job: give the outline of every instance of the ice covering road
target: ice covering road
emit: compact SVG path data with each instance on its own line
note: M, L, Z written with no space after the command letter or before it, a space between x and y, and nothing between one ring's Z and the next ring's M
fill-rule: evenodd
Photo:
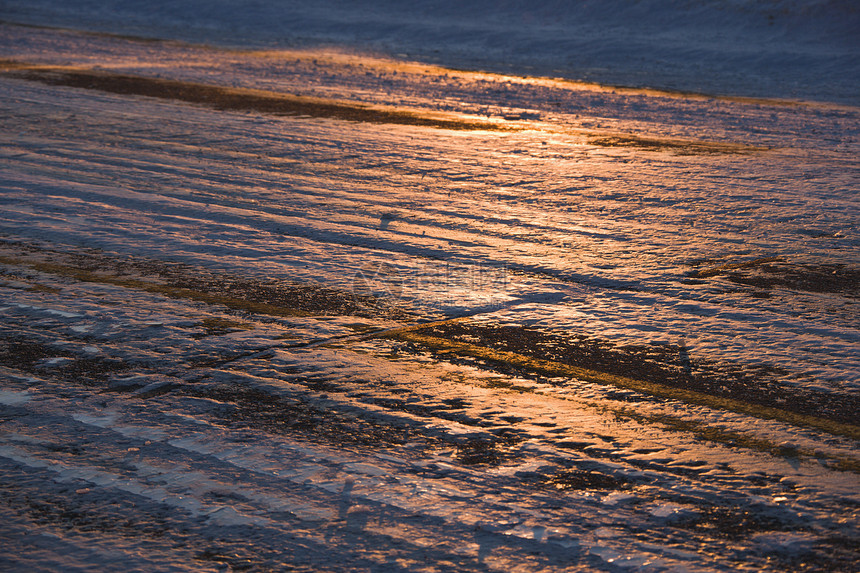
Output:
M848 106L615 89L566 81L475 73L336 52L235 51L3 25L0 29L0 190L0 358L0 466L3 564L14 569L189 570L306 568L310 570L721 570L850 569L858 559L858 342L859 109Z

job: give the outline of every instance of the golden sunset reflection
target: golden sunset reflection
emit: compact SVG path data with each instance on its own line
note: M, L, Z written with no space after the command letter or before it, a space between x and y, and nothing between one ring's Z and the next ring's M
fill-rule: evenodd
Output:
M151 568L316 569L421 570L729 570L740 564L762 570L804 570L815 559L837 570L857 556L844 540L854 532L860 452L858 337L858 108L846 105L608 86L569 80L459 70L346 50L236 49L0 24L0 157L0 325L0 470L7 484L0 508L19 544L49 543L130 557ZM70 560L48 548L37 557L61 570ZM165 548L164 535L182 541Z

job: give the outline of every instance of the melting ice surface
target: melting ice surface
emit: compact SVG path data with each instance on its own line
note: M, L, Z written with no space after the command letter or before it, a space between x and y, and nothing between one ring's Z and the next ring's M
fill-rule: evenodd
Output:
M848 31L856 12L817 2L722 3L653 4L599 3L608 8L510 3L495 13L480 2L458 13L443 2L420 20L384 3L292 8L224 3L102 3L4 2L2 20L244 47L252 51L158 42L2 24L0 270L0 415L0 471L9 485L0 504L8 567L103 568L186 570L302 566L309 569L462 570L731 570L740 562L777 572L813 563L836 569L857 562L857 439L772 417L623 390L572 376L537 375L453 352L464 345L481 346L480 327L556 333L649 359L671 353L675 370L736 372L798 393L854 400L858 384L858 130L856 40ZM226 275L247 285L298 284L385 303L350 315L236 310ZM472 327L440 352L365 333L453 317ZM557 75L629 85L705 91L759 100L625 89L534 77ZM223 87L222 100L193 101L201 85ZM684 40L706 21L711 35L696 46ZM586 31L575 27L585 16L614 25ZM677 25L656 35L653 23L668 16ZM525 49L514 59L497 36ZM164 85L184 87L174 97L152 90ZM410 58L356 53L369 48ZM492 68L509 75L451 69ZM271 112L274 100L294 111Z

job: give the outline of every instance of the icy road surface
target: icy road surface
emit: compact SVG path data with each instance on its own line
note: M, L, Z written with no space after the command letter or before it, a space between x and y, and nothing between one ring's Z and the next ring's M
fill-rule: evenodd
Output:
M333 52L234 51L2 25L0 29L0 297L0 544L0 564L11 570L357 570L402 571L666 570L850 570L858 562L860 337L858 219L860 109L846 106L624 90L564 81L475 73Z

